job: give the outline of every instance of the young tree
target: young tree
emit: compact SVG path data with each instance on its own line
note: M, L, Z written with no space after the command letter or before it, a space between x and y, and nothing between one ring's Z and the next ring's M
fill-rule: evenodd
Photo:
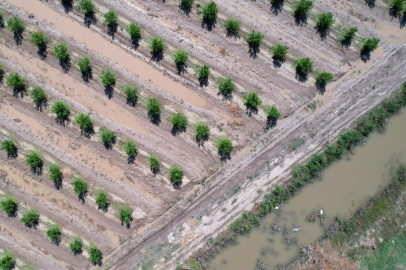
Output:
M113 90L114 84L115 86L116 81L115 77L111 70L106 70L102 72L101 77L102 82L105 88L105 92L110 99L112 96Z
M176 112L172 117L171 122L173 126L172 129L172 133L176 134L176 133L187 130L186 129L187 123L187 118L183 113L179 112Z
M81 130L81 133L88 137L88 136L94 132L93 123L91 118L89 114L79 113L79 114L76 118L76 122L79 126Z
M56 114L56 120L61 124L62 124L69 119L70 111L70 110L69 106L65 103L61 101L56 101L52 107L52 112Z
M287 54L288 48L289 47L280 44L276 44L272 49L272 57L274 60L275 61L280 62L284 62L285 59Z
M92 80L92 68L91 66L89 57L86 56L86 57L79 59L77 64L82 76L82 79L86 82L88 82L91 78Z
M153 174L155 174L159 172L160 170L160 162L158 158L155 154L153 154L149 157L148 162L149 160L151 170Z
M81 239L77 237L74 237L69 245L69 246L71 250L75 255L83 253L82 252L83 243Z
M295 65L296 73L300 76L305 76L313 70L313 63L310 58L306 57L307 58L301 58L296 61Z
M152 97L147 99L147 105L148 115L153 123L159 123L161 110L161 106L157 98Z
M362 40L361 49L361 53L366 54L371 52L375 50L378 46L379 45L380 39L376 38L367 38L369 39L364 39Z
M39 220L39 214L37 211L33 210L28 210L21 219L21 221L26 225L24 226L30 227L34 227L38 224Z
M23 37L23 33L25 28L22 20L19 18L15 16L14 17L8 20L7 23L7 27L14 35L14 39L17 45L21 44Z
M59 227L60 226L55 225L51 225L46 232L46 236L51 240L51 242L57 245L59 244L62 232L61 231Z
M245 93L244 94L244 104L249 111L257 111L257 107L262 103L261 99L259 98L257 93L255 92L247 92Z
M185 71L188 58L188 55L186 51L182 50L177 50L173 55L173 60L177 68L179 73Z
M92 0L80 0L79 4L78 5L79 9L83 11L85 14L84 22L88 27L90 25L94 18L95 8L96 8Z
M98 247L93 244L88 248L88 252L90 256L89 259L89 261L94 265L101 264L102 260L102 253Z
M44 33L40 32L32 32L31 35L31 39L34 45L37 46L38 50L38 54L43 57L47 56L46 55L46 51L48 42L48 38L47 37Z
M208 65L204 64L205 65L198 66L196 70L196 71L200 85L203 86L208 84L208 81L210 73L210 67Z
M117 31L118 21L118 17L116 12L112 10L110 10L104 14L105 21L107 25L108 29L108 34L114 37L115 32Z
M229 139L224 137L221 137L217 139L216 144L218 151L219 154L222 159L226 159L229 158L231 153L233 149L234 148L232 143Z
M72 185L74 189L74 192L78 195L79 199L80 200L84 201L85 195L86 197L87 189L87 184L82 178L78 177L72 181Z
M0 63L0 85L3 81L4 75L4 68L2 63Z
M138 100L138 91L136 87L130 86L126 86L124 89L124 94L126 95L127 103L128 104L132 106L135 106Z
M152 55L152 58L156 60L161 60L163 56L164 48L165 50L164 44L162 40L158 38L153 38L149 46L151 55Z
M133 162L137 154L137 147L135 143L132 140L128 139L124 142L124 146L123 147L125 152L127 156L128 162L131 163Z
M268 128L274 127L276 125L277 121L279 118L281 114L280 113L276 106L268 106L264 109L267 116L267 124Z
M304 22L307 20L307 16L309 12L313 7L313 1L307 0L297 0L299 1L295 1L292 6L293 14L293 15L298 23L303 22Z
M25 155L25 161L26 165L30 167L32 172L35 173L39 174L38 175L42 173L43 161L42 157L38 151L33 150Z
M13 258L12 254L9 252L5 252L3 256L0 260L0 269L5 270L10 270L14 268L15 266L15 260Z
M250 53L256 56L256 52L257 53L262 42L262 40L264 36L259 32L257 32L253 30L249 36L248 35L247 42L249 46L250 52Z
M129 228L130 223L132 220L132 214L133 210L128 206L126 205L122 205L119 210L119 218L123 226L123 224L126 224Z
M323 91L325 86L325 85L331 81L332 79L333 81L333 75L331 73L327 72L319 72L316 74L315 81L316 79L316 84L318 88L322 88Z
M235 89L235 84L233 83L231 78L221 78L219 84L219 90L221 94L225 97L229 97Z
M182 181L184 174L183 170L178 166L176 165L172 165L169 170L170 178L170 180L174 187L177 188L181 186L182 185Z
M58 189L61 187L63 178L63 174L59 166L55 164L51 164L49 168L49 178L54 184L57 189Z
M10 217L14 217L16 214L18 207L16 199L12 196L10 196L12 195L8 196L3 200L0 203L1 209Z
M390 1L390 5L389 12L390 10L390 15L394 17L398 17L405 16L406 12L406 4L405 0L392 0Z
M13 90L13 95L17 97L19 93L23 98L23 95L26 90L26 82L25 78L19 75L18 73L14 72L12 73L10 73L7 78L7 86L11 87Z
M208 140L208 139L210 135L210 129L206 122L200 122L196 124L194 130L195 128L195 134L197 142L200 143Z
M321 13L316 16L316 24L315 28L316 28L318 33L323 37L329 32L331 27L334 23L335 21L334 17L332 13Z
M116 142L116 136L115 132L111 130L106 127L104 127L100 129L100 131L101 139L107 149L111 149L113 144Z
M130 36L130 38L132 42L134 48L137 48L139 43L139 41L141 38L141 30L140 26L134 23L130 23L127 28L127 32Z
M13 158L17 157L18 151L18 149L14 141L10 139L5 139L1 144L1 150L5 150L7 153L8 158Z
M2 10L0 10L0 28L4 28L4 15Z
M215 2L214 1L210 1L212 2L206 3L203 7L202 11L203 19L203 25L204 23L207 27L210 31L215 24L217 18L218 8Z
M180 8L186 12L187 13L189 13L192 8L192 7L194 0L180 0Z
M106 192L102 190L99 190L96 194L95 201L98 206L98 208L104 211L106 211L108 207L109 201L108 197Z
M47 95L44 89L38 86L36 86L30 93L30 95L31 99L35 102L37 111L38 110L42 110L42 106L47 104Z
M346 46L350 46L354 39L358 30L358 28L356 27L352 27L350 28L345 28L342 33L339 39L342 45Z
M66 44L62 43L55 46L54 49L55 54L58 59L61 66L64 71L67 72L70 68L70 57L68 47Z
M225 21L226 30L227 32L227 36L232 36L237 37L239 35L240 27L241 24L240 21L233 19L230 18Z

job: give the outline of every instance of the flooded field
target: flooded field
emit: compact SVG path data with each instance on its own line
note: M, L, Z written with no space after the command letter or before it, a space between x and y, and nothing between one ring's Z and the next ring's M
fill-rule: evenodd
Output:
M267 269L274 269L287 263L299 254L299 247L314 241L323 236L324 230L337 215L343 218L348 217L370 197L377 193L386 183L387 179L385 175L389 172L391 162L406 162L406 145L404 141L406 134L406 112L404 109L401 114L390 119L385 132L372 134L366 141L364 146L356 148L353 154L347 158L334 164L323 173L320 181L310 185L283 206L275 213L271 214L262 221L261 225L246 237L239 237L237 245L227 249L217 256L212 263L210 269L215 270L238 270L255 269L258 259L262 260L267 265ZM318 219L313 222L308 221L312 214ZM321 211L325 218L320 222L320 215Z

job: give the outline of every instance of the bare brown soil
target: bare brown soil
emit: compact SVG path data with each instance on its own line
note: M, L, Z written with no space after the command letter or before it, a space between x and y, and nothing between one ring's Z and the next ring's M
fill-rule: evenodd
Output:
M71 121L65 126L56 123L49 106L37 112L28 94L15 98L4 80L0 88L0 139L15 137L20 150L18 158L11 161L2 150L0 170L0 192L14 194L23 209L36 208L43 217L37 229L26 229L18 218L0 217L0 246L11 250L16 256L43 269L91 269L87 253L74 257L67 246L74 235L82 236L86 247L93 242L103 251L103 269L171 269L222 230L244 210L250 209L261 196L259 190L265 191L286 178L292 166L335 138L340 131L389 95L404 80L406 53L404 29L399 29L397 22L388 16L386 6L379 2L374 9L367 8L362 1L317 1L307 24L302 26L295 25L288 2L278 15L272 14L268 1L235 1L217 0L220 12L216 27L211 32L202 27L197 5L203 5L204 1L195 1L193 11L187 15L179 10L178 1L95 0L97 21L88 28L83 23L83 15L76 7L67 14L57 0L41 1L7 0L0 3L6 18L16 14L27 24L22 44L17 46L9 30L0 28L0 61L4 66L6 74L17 72L25 77L30 89L38 84L48 92L49 105L60 99L68 103L72 111ZM383 41L367 63L360 61L358 47L343 48L338 44L339 26L357 25L361 37L379 36ZM312 57L316 69L334 73L335 82L328 85L324 95L318 94L312 76L302 83L296 78L292 62L300 56ZM257 91L264 105L277 105L284 117L272 131L265 130L266 118L261 106L258 115L246 115L242 97L247 90ZM336 16L336 23L327 39L321 39L314 29L314 14L328 9ZM46 160L43 175L33 175L24 164L24 153L39 148ZM39 30L46 32L50 39L47 57L41 60L29 38L29 32ZM221 163L214 142L219 134L230 137L236 147L231 159ZM62 70L53 52L53 45L64 41L69 45L72 66L67 73ZM96 133L89 138L82 136L73 118L80 112L90 113L94 121ZM156 96L163 106L160 125L151 124L146 112L146 98ZM253 29L264 33L264 44L256 57L250 57L245 37ZM59 163L66 173L63 189L56 190L48 178L48 165L54 162ZM220 77L230 77L238 84L232 100L225 100L219 95L216 83ZM69 183L75 175L82 175L91 189L84 203L78 200ZM167 48L162 61L156 63L150 59L148 41L155 36L162 38ZM177 111L182 111L188 116L189 122L186 132L174 136L171 132L170 116ZM107 35L102 13L111 8L119 13L119 28L113 39ZM279 42L290 47L287 61L277 68L268 52L270 47ZM192 125L203 120L211 126L211 138L202 146L197 146ZM131 20L141 25L144 36L136 49L132 48L124 28ZM178 74L170 56L179 47L189 52L189 61L186 73ZM101 71L112 68L117 80L112 98L107 98L100 80ZM85 84L76 66L77 59L86 55L90 56L93 69L93 79ZM170 183L167 170L171 164L179 164L185 172L182 188L174 189ZM97 131L104 125L117 133L117 142L110 151L104 148ZM241 19L242 32L239 38L226 38L224 20L229 17ZM199 87L193 68L206 62L212 69L208 87ZM128 229L119 222L116 205L126 203L132 207L134 220ZM106 189L113 203L107 212L99 211L94 201L94 192L99 189ZM45 238L45 229L52 222L60 225L64 233L58 248ZM139 150L134 164L129 164L120 144L127 138L134 140ZM139 87L140 99L135 107L128 106L121 89L130 84ZM147 159L151 153L157 153L163 164L161 172L155 177L150 171ZM296 138L303 138L306 142L293 152L288 151L289 146Z

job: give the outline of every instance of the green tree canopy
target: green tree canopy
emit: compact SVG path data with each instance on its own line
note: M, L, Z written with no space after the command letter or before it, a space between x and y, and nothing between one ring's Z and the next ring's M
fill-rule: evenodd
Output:
M38 110L41 110L43 105L46 105L47 101L47 95L44 89L38 86L36 86L30 93L30 95L31 99L35 102L37 111Z
M74 237L69 245L69 246L71 250L75 255L80 254L82 253L83 243L81 239L77 237Z
M255 92L247 92L245 93L244 94L244 103L247 109L252 111L253 110L257 110L257 108L262 102L263 101L259 98L257 93Z
M106 192L102 190L98 190L96 194L95 201L98 206L98 208L103 210L107 210L107 209L109 202L108 196Z
M89 259L89 261L94 265L101 264L102 260L102 253L98 247L93 244L88 248L88 252L90 256Z
M126 224L128 227L132 219L132 214L133 210L128 206L126 205L122 205L119 210L119 218L122 224Z
M204 64L205 65L198 66L196 70L196 71L200 85L203 86L208 84L208 81L210 73L210 67L208 65Z
M301 22L306 21L309 12L313 7L313 1L307 0L300 0L296 1L292 4L293 16L296 18L297 22Z
M194 0L180 0L180 8L183 10L188 13L191 10Z
M340 42L345 46L350 46L353 41L355 37L357 32L358 32L358 28L356 27L352 27L350 28L344 28L340 37L339 38Z
M172 165L170 168L169 172L170 178L171 183L175 186L173 187L179 187L182 185L182 181L184 174L183 170L178 166L176 165Z
M45 56L48 42L48 38L47 37L44 33L40 32L32 32L30 36L31 36L31 39L34 45L37 46L38 50L38 54L42 56Z
M13 72L8 75L6 83L8 84L6 85L13 89L13 95L17 97L19 93L22 97L26 89L26 81L24 77L15 72Z
M1 144L1 150L5 150L7 153L8 158L13 158L17 157L18 151L18 149L14 141L10 139L5 139Z
M63 70L66 72L70 69L70 58L68 46L64 43L63 43L56 45L54 48L54 52L59 61L60 64Z
M28 227L34 227L38 224L39 220L39 214L37 211L33 210L28 210L21 219L22 222Z
M235 85L232 80L231 78L221 78L219 84L219 90L221 94L225 97L226 97L230 96L235 89Z
M158 60L162 59L164 50L165 48L164 43L162 40L162 39L157 38L153 38L149 46L151 55L152 55L152 58Z
M23 21L19 18L15 16L13 17L7 21L7 27L14 35L14 39L17 44L21 44L23 37L23 33L25 28L24 25Z
M161 110L161 106L157 98L151 97L149 99L148 97L147 104L148 116L149 116L153 123L159 123Z
M157 173L160 171L160 162L157 156L158 155L152 154L149 158L148 160L149 162L152 173L156 174Z
M58 189L61 187L63 178L63 174L59 166L55 164L51 164L49 168L49 176L50 180L54 183L55 187Z
M301 58L296 61L295 65L296 73L299 75L305 76L306 75L311 72L312 72L313 68L313 63L310 58L306 57L307 58Z
M129 164L130 162L131 164L134 160L137 154L137 147L135 143L132 140L128 139L124 142L124 150L127 156Z
M70 111L70 110L69 106L65 103L61 101L56 101L52 107L52 112L56 114L57 118L56 118L58 122L62 124L69 119Z
M176 112L172 117L171 122L173 126L172 128L172 132L176 134L178 132L180 132L186 130L187 122L187 118L183 113L179 112Z
M319 32L321 36L325 36L329 31L332 25L334 24L335 20L333 14L329 12L330 13L322 13L317 15L316 18L316 24L315 29L316 27L317 32Z
M111 130L106 127L104 127L100 129L100 131L101 139L104 144L106 148L110 149L115 142L116 140L116 136L115 132Z
M14 268L15 264L15 260L13 258L12 254L9 252L5 252L3 256L0 260L0 269L3 270L10 270Z
M87 56L80 59L79 59L77 64L81 73L82 77L82 79L86 82L88 82L91 78L92 80L92 68L91 66L89 56L88 58Z
M87 136L88 136L94 132L93 123L91 118L89 114L79 113L75 120L76 120L76 122L79 126L81 130L82 134L84 134Z
M265 37L259 32L255 32L257 31L252 30L251 34L248 36L247 40L248 46L249 44L250 49L254 50L258 50L262 42L263 37Z
M217 139L216 144L218 151L218 152L222 159L230 158L229 157L233 149L234 148L232 143L229 139L224 137L221 137Z
M18 207L18 205L16 200L12 195L8 196L3 200L0 203L1 209L10 217L14 217L17 211Z
M328 83L332 80L333 80L333 75L331 73L327 72L326 72L321 71L317 73L315 78L316 82L316 84L320 85L324 85Z
M138 100L138 89L134 86L127 86L125 87L124 88L124 94L126 95L127 103L128 104L132 106L135 106Z
M58 245L59 244L62 233L59 227L60 226L55 225L51 225L46 232L46 236L51 240L51 242Z
M131 22L128 26L127 28L127 32L130 36L130 38L134 47L138 47L139 40L141 39L141 30L140 26L136 24Z
M26 165L30 167L33 173L41 174L42 172L43 163L44 163L41 155L38 151L34 150L32 151L31 151L25 155L25 161Z
M272 57L275 61L282 62L285 60L287 54L288 48L289 47L280 44L276 44L271 50L272 54Z
M216 22L218 10L217 4L213 1L210 2L205 4L202 9L203 21L203 23L207 26L210 31Z
M188 58L188 55L186 51L182 50L177 50L173 55L173 60L177 68L179 73L185 70Z
M87 184L82 178L78 177L77 177L72 181L72 185L74 189L74 192L78 195L79 199L83 201L86 195L87 191Z
M195 128L195 134L197 142L200 143L208 140L210 133L210 129L206 122L200 122L196 124L194 130Z
M240 27L241 24L240 21L233 19L230 18L226 20L225 23L227 34L227 36L233 36L235 37L239 35Z
M269 128L275 126L281 114L280 113L276 106L269 106L265 107L265 112L267 116L267 125Z
M107 25L109 35L114 36L115 32L117 31L118 21L118 17L116 12L112 10L110 10L104 14L105 21Z

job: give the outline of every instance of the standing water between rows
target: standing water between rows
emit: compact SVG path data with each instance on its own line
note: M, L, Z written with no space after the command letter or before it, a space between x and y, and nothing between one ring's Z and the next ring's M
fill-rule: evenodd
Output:
M376 132L369 136L364 146L356 147L348 159L344 159L333 164L322 173L321 180L309 185L291 199L276 212L270 214L261 221L261 225L255 229L247 236L239 236L237 245L229 247L215 257L211 264L210 270L246 270L255 269L257 260L261 259L267 266L268 270L274 269L279 265L287 264L299 254L299 247L315 241L324 235L324 228L328 227L329 222L337 216L348 218L369 198L373 196L388 183L388 175L391 161L406 163L406 109L402 109L401 113L390 118L384 134ZM321 209L325 216L322 225L319 221L309 222L309 216L313 213L320 214Z

